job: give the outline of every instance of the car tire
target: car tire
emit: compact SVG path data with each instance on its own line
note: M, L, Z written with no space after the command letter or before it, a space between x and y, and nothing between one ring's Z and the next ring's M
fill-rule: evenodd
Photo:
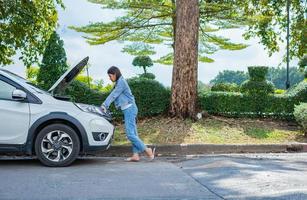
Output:
M64 124L52 124L43 128L38 134L35 141L35 151L36 155L42 164L51 167L63 167L68 166L74 162L78 156L80 151L80 141L78 136L76 132L70 127Z

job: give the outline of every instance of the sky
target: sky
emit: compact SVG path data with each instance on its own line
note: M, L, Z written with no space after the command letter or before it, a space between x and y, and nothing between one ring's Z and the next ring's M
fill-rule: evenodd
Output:
M105 85L110 83L106 72L110 66L116 66L120 68L122 73L125 78L130 78L144 72L141 68L137 68L132 65L132 61L134 57L125 53L121 52L123 44L113 41L103 45L99 45L95 46L89 45L83 37L84 33L78 33L68 28L70 26L81 26L86 25L92 22L108 22L113 20L122 14L122 11L101 9L100 5L90 3L86 0L64 0L65 9L59 8L59 26L57 31L64 42L68 63L72 66L85 57L89 56L89 61L90 65L89 72L90 76L97 80L103 79ZM281 51L276 53L269 57L263 45L259 44L259 39L255 38L247 41L242 38L243 30L239 29L231 29L226 31L220 31L219 34L229 38L234 42L244 43L250 45L246 49L235 51L230 51L222 50L215 53L212 57L215 61L214 63L199 63L198 68L198 80L208 84L220 71L226 70L236 70L247 71L247 66L262 65L276 67L281 64L284 68L286 63L281 63L282 58L286 51L285 45L281 44ZM154 66L149 68L148 72L155 74L157 80L166 86L171 86L172 66L162 65L155 63ZM11 71L25 77L25 67L22 62L17 58L21 55L15 55L13 64L4 67ZM155 59L168 53L167 48L159 46L156 50L157 54L151 57ZM296 66L298 61L294 60L290 62L290 66Z

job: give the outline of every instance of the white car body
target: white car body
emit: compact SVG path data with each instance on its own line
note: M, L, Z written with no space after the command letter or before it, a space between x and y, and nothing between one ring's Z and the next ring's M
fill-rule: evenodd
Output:
M53 123L62 123L72 128L78 135L80 142L80 152L85 153L92 150L100 150L109 148L113 137L114 127L111 122L110 118L103 116L107 113L95 112L91 112L92 109L97 109L98 107L83 104L79 105L72 102L57 99L51 94L41 90L30 84L24 79L20 78L16 75L4 70L0 70L0 151L7 152L19 151L32 155L34 152L34 145L36 136L44 127ZM11 98L5 93L9 90L6 88L12 89L15 96L26 94L26 98ZM67 73L65 73L60 79L63 79ZM87 110L83 107L91 109ZM56 83L59 84L61 80ZM88 59L87 57L86 64Z

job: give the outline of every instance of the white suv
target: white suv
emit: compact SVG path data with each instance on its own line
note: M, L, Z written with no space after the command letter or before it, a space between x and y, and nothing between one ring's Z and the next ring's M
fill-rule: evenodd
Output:
M68 70L51 88L48 92L41 90L30 83L26 80L6 70L0 69L0 152L23 152L30 155L36 154L38 158L44 165L51 166L69 166L77 157L81 153L98 150L104 150L109 148L113 137L114 127L111 122L111 116L109 112L105 113L98 107L90 105L69 102L66 98L54 96L55 91L62 90L75 78L88 62L88 56L74 67Z

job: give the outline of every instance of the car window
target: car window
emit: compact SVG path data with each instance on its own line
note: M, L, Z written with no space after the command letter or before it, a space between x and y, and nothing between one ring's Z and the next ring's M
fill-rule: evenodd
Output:
M15 87L1 80L0 81L0 99L11 100L12 100L12 94L15 89L16 89Z

